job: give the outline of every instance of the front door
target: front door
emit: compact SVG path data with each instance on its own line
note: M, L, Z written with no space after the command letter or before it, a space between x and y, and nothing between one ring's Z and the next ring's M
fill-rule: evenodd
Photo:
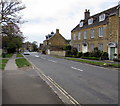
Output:
M115 53L115 47L110 47L110 58L112 61L115 57L114 55Z
M82 45L82 52L85 53L87 52L87 43L86 45Z

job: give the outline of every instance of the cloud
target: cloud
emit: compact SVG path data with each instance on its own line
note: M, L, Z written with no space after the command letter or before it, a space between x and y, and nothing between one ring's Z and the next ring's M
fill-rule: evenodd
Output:
M23 31L24 35L24 36L28 36L28 40L33 41L35 40L40 43L41 42L45 39L45 36L53 31L55 32L56 28L60 28L60 32L66 39L70 39L71 37L71 30L78 24L81 19L84 19L84 13L85 9L90 9L91 13L91 15L93 15L97 13L117 5L118 0L110 0L112 1L106 0L107 1L103 0L65 0L22 0L25 5L26 5L26 9L21 13L25 16L23 16L23 19L29 21L23 25L21 29Z

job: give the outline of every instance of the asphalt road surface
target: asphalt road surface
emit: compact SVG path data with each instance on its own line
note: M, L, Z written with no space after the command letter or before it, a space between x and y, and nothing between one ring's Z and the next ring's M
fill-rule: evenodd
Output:
M76 100L81 104L118 104L118 71L114 69L109 69L97 66L90 65L85 63L76 62L63 59L61 59L53 57L47 55L43 55L38 53L31 53L31 55L26 55L27 58L37 67L42 70L42 71L45 75L50 77L63 88L71 95L73 96L75 100Z

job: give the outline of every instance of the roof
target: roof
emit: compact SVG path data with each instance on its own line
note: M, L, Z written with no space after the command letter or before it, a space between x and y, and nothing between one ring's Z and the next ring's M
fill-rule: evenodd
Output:
M117 13L117 9L118 5L114 7L107 10L103 11L99 13L89 17L89 18L83 20L80 21L83 21L83 27L79 27L79 23L71 32L84 29L94 27L99 25L103 25L108 23L108 17L112 15L116 15ZM101 14L105 14L105 16L106 16L104 21L99 22L99 17ZM89 19L92 18L93 18L93 24L89 25L88 24L88 19Z

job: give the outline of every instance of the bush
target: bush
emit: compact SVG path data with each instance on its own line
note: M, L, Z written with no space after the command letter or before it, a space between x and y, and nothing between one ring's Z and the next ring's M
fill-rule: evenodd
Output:
M89 57L90 56L90 52L85 52L87 53L83 53L84 58L85 57Z
M63 46L63 50L71 50L73 48L69 45L68 45L64 47Z
M118 59L114 58L113 61L118 62L120 62L120 59Z
M108 57L108 53L106 52L102 52L101 60L108 60L109 58Z
M78 52L77 55L78 58L82 57L83 53L82 52Z
M78 54L77 48L72 48L72 50L71 51L73 56L77 56L77 52Z
M99 51L97 47L93 49L95 50L92 52L92 56L95 57L101 57L102 53L100 50Z
M6 53L2 53L2 57L5 58L6 57Z
M65 56L68 57L72 57L72 53L71 50L66 50L66 52Z

